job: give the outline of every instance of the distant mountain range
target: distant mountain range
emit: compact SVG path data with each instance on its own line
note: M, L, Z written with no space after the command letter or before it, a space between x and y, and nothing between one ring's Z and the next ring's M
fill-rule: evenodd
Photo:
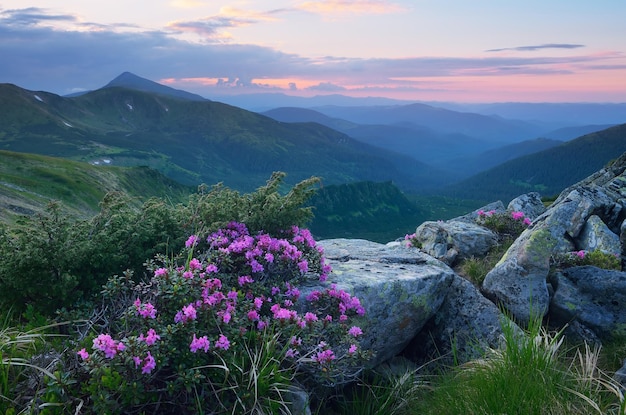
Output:
M449 178L442 172L407 156L367 145L339 132L317 124L294 124L282 123L261 115L217 102L185 99L171 94L171 89L162 89L157 92L146 92L128 87L110 86L75 97L61 97L50 93L29 91L10 84L0 84L0 149L21 152L29 152L90 162L106 159L113 165L126 166L144 165L157 169L167 176L186 185L223 183L236 189L247 191L255 189L266 181L274 170L286 171L291 184L314 175L319 176L328 184L365 180L378 181L392 181L406 190L419 190L449 182ZM140 88L145 89L146 82L140 82Z
M264 184L273 171L287 171L287 186L314 175L322 177L325 188L318 193L316 209L321 217L315 225L321 234L365 235L364 225L385 236L408 227L415 221L454 214L455 200L464 199L463 208L499 199L505 202L527 191L538 191L543 195L552 195L594 172L626 151L626 111L620 121L621 104L581 104L575 107L589 110L591 116L565 122L562 118L510 119L500 116L466 112L468 107L439 108L421 103L400 103L371 99L366 106L358 106L359 99L346 99L350 106L325 105L309 108L280 107L260 114L215 101L150 81L126 72L103 87L77 96L63 97L43 91L30 91L11 84L0 84L0 220L6 212L27 213L55 197L67 201L77 210L93 211L106 190L125 190L140 197L163 196L175 201L202 182L210 185L220 182L239 191L249 192ZM478 106L483 111L494 111L499 108L534 115L531 105ZM561 118L568 105L536 104ZM596 109L609 109L602 122L588 121L602 118ZM419 208L408 203L403 193L412 201L419 200Z

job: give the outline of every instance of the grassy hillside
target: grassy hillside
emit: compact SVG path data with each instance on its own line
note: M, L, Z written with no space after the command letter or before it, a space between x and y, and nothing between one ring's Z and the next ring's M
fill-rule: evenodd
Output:
M362 180L383 181L390 180L407 189L417 189L442 184L442 176L429 167L410 158L366 145L332 129L314 123L292 124L282 123L261 115L216 102L187 100L163 95L116 87L105 88L72 98L64 98L49 93L27 91L12 85L0 85L0 149L21 152L30 152L85 161L108 159L115 165L126 166L147 165L182 183L193 185L220 182L242 191L249 191L263 184L274 170L288 172L287 184L294 184L311 176L321 176L329 185Z
M94 214L98 209L98 205L106 193L112 191L122 191L140 200L144 200L150 197L159 197L176 203L185 200L196 188L181 185L167 178L154 170L144 167L127 168L97 165L63 159L31 154L0 151L0 221L12 221L19 215L27 215L40 211L52 200L60 200L67 209L78 215Z
M602 131L586 135L557 147L515 159L472 177L460 183L442 189L439 193L450 197L491 201L499 199L507 201L523 193L536 191L545 196L556 195L565 188L581 180L600 169L626 151L626 123Z

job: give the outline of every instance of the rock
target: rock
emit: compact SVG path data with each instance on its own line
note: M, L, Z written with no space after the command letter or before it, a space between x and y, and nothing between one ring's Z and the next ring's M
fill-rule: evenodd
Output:
M505 213L506 209L504 205L501 201L497 201L488 204L465 215L454 218L450 220L457 221L463 221L467 222L476 223L479 217L478 212L492 212L495 214Z
M591 215L587 220L578 237L575 241L576 248L580 250L591 251L600 250L606 253L612 254L617 256L621 255L621 248L620 237L609 229L599 216L595 215Z
M506 318L497 307L483 296L475 286L456 274L444 301L436 314L410 344L404 352L423 364L435 359L445 364L461 364L482 356L487 348L497 348L501 346L502 324Z
M543 214L536 218L531 227L524 231L513 244L500 261L487 275L483 283L483 292L509 310L515 318L527 323L533 315L541 317L547 313L550 301L550 289L546 281L550 268L550 256L574 250L575 246L572 241L578 238L589 217L596 214L613 232L618 233L622 224L621 215L623 209L622 204L626 198L626 178L624 174L626 167L626 152L615 163L562 192L555 202Z
M476 224L471 222L456 220L452 220L444 222L434 222L430 221L422 223L416 230L415 237L421 245L421 249L428 254L444 262L449 265L453 265L460 260L467 258L484 256L491 248L497 244L497 235L492 231Z
M615 381L619 383L620 384L622 388L622 392L626 391L626 358L623 362L623 366L615 372L614 377Z
M559 322L563 324L575 321L590 329L602 340L610 339L615 336L621 336L626 335L626 314L623 309L626 305L626 272L602 269L590 266L566 268L556 274L557 286L550 308L550 321Z
M368 363L368 367L374 367L398 354L438 310L446 295L454 275L453 271L443 263L423 253L400 242L391 242L386 245L364 240L344 239L333 239L318 242L324 248L326 260L334 268L325 285L311 282L300 287L302 300L313 290L322 290L332 284L358 297L366 312L361 326L364 333L360 346L375 353Z
M523 212L525 216L531 220L534 220L546 211L546 209L538 192L531 192L517 197L510 202L507 207L507 211L512 212Z

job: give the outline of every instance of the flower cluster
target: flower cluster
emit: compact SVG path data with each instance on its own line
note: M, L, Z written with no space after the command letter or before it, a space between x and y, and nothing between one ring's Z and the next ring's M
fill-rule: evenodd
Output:
M583 266L588 265L606 269L622 270L620 255L606 252L597 249L590 251L580 250L554 255L551 259L551 265L555 268L565 268L575 266Z
M506 237L510 237L515 238L520 235L523 231L525 229L532 224L531 218L526 217L524 213L520 211L513 211L507 214L506 212L499 213L494 210L485 211L481 209L476 212L477 216L476 220L478 224L490 229L497 233Z
M356 364L364 355L358 345L364 331L352 320L366 312L358 299L333 285L324 290L311 292L303 301L296 283L304 278L314 277L324 281L331 269L324 261L322 248L316 244L308 230L293 227L283 238L275 238L267 234L250 235L242 223L232 223L207 237L207 251L198 253L199 238L194 235L188 239L183 253L177 258L160 257L161 263L151 262L152 280L133 288L151 301L135 299L120 325L124 330L115 335L124 341L115 341L109 334L100 334L94 341L95 357L83 349L77 353L90 368L111 367L130 376L148 376L142 382L157 381L159 373L186 378L188 369L202 377L200 368L221 367L234 356L241 356L241 347L252 347L269 333L276 344L276 358L294 371L303 370L310 374L322 373L326 376L345 376L347 366ZM178 387L186 389L184 381Z

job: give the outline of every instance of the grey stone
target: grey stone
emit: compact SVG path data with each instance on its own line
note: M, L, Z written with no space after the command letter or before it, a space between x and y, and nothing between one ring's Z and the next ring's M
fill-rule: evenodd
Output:
M621 336L626 335L626 314L623 309L626 305L626 273L619 271L602 269L590 266L583 266L564 269L556 274L557 286L554 297L551 302L550 313L551 320L564 324L573 321L577 321L590 329L602 340L609 339L616 335Z
M546 211L546 209L542 201L539 193L535 192L531 192L517 197L510 202L507 207L507 211L512 212L516 211L519 212L523 212L525 216L531 220L534 220Z
M621 245L619 236L610 230L598 215L592 215L587 219L586 223L582 229L580 234L576 240L576 245L577 249L588 251L600 250L606 253L612 254L617 256L621 255Z
M445 297L454 275L453 271L443 263L423 253L400 242L391 242L386 245L364 240L344 239L333 239L318 242L324 248L327 261L334 269L325 284L310 282L300 286L301 300L314 290L322 290L333 284L358 298L366 311L361 326L364 334L360 341L362 349L374 352L373 358L368 362L368 366L374 367L398 354L438 310Z
M423 251L447 264L452 265L461 260L467 258L484 256L491 248L497 244L497 235L492 231L474 223L470 222L454 220L443 222L434 222L430 221L422 223L416 230L415 237L419 242Z

